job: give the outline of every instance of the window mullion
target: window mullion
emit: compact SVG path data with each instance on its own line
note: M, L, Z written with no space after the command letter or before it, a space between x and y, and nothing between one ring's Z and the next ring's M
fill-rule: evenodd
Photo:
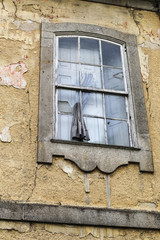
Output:
M107 144L108 143L107 138L107 130L105 116L106 118L105 105L105 101L104 92L102 95L103 109L104 124L105 138L105 143ZM99 45L100 53L100 57L101 69L101 73L102 87L104 91L104 83L103 68L102 55L102 51L101 40L99 40Z
M128 99L129 98L125 97L126 108L127 116L128 128L129 134L130 146L132 146L132 142L131 131L130 119L129 108L128 103Z
M104 94L102 95L103 99L103 110L104 116L103 114L104 118L104 124L105 138L105 143L108 144L107 136L107 132L106 121L106 117L105 104L105 98Z
M121 51L122 65L123 70L124 80L125 91L127 91L128 93L127 78L127 64L125 60L126 60L126 46L124 45L120 47ZM126 106L127 118L128 126L129 136L130 146L132 146L133 145L131 131L130 117L129 104L129 97L131 97L130 94L127 98L125 95L125 102Z
M78 58L79 72L79 77L80 89L82 85L82 76L81 71L80 56L80 37L78 37ZM79 94L80 100L80 104L81 110L82 112L82 93L81 88L79 92L80 96Z
M55 124L53 126L53 135L56 139L58 135L58 89L56 88L55 87L53 83L53 89L54 87L53 91L55 91L55 99L52 100L55 101L56 105L53 113L55 112ZM58 69L59 63L58 59L59 49L59 37L55 37L56 51L52 54L54 54L55 63L56 63L55 71L53 75L54 76L55 76L54 82L56 86L57 83L58 85ZM54 107L54 102L53 105ZM53 115L54 117L54 114Z
M125 46L121 46L120 48L121 54L122 63L122 67L124 79L124 83L125 91L127 91L127 87L126 74L126 68L124 58Z

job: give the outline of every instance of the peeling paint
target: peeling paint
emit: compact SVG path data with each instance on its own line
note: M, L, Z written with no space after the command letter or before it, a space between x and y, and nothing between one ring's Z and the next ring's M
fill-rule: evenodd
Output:
M3 221L0 221L0 229L6 230L10 230L8 231L14 230L20 233L25 233L30 231L30 224L28 223L15 222L5 221L1 222Z
M148 83L149 74L148 59L148 55L144 54L141 50L140 55L141 68L141 72L143 81L144 82Z
M159 119L160 94L159 75L159 65L158 61L160 45L160 29L156 14L127 8L120 8L115 6L69 0L44 0L40 1L0 0L0 38L1 44L0 85L13 86L9 88L0 86L1 94L1 117L0 142L2 146L1 153L1 170L0 198L8 200L28 202L36 202L52 204L73 205L79 205L93 207L128 208L160 211L160 198L158 194L160 187L160 182L158 176L160 169L159 160L160 152L157 144L160 138ZM137 36L140 56L142 77L145 83L147 98L146 105L148 114L152 115L149 120L149 125L155 168L155 174L151 175L147 173L143 175L139 174L138 166L130 164L127 168L123 167L118 169L116 173L107 176L97 170L92 173L84 174L72 163L61 158L54 159L54 165L35 165L36 159L38 101L39 79L40 22L71 22L92 24L128 33ZM59 225L51 224L41 224L0 221L0 239L41 239L45 240L66 239L82 239L86 240L101 239L127 240L132 239L140 240L159 239L160 235L159 231L148 231L136 229L124 229ZM26 85L24 73L28 71L27 93L13 88L24 89ZM11 145L3 143L12 141ZM130 14L129 10L133 12L133 16ZM24 62L28 65L28 70Z
M14 25L15 25L17 29L19 29L23 31L28 31L26 32L30 31L34 31L40 28L40 24L39 24L35 22L29 21L29 20L25 22L21 22L20 20L16 20L15 22L14 20Z
M59 167L63 170L63 172L67 173L70 178L71 176L72 175L74 170L71 165L67 164L62 161L59 161L56 165Z
M140 45L142 47L149 48L153 50L157 50L160 49L160 45L158 44L147 41L146 41Z
M71 163L69 162L67 162L63 160L58 160L58 158L56 158L54 159L59 161L56 162L56 166L59 168L65 173L73 180L79 179L82 182L84 182L84 175L82 174L74 168L73 168Z
M153 32L152 31L148 32L147 33L144 29L143 32L146 34L144 34L146 41L150 41L152 44L156 44L160 46L159 30L158 32L157 30L157 34L153 34Z
M61 168L64 172L68 174L68 176L72 176L71 175L73 172L73 168L72 167L68 165L67 167L67 165L63 165L62 167L61 165Z
M139 206L142 210L142 208L145 209L149 209L153 210L157 208L156 204L152 202L146 202L142 203L138 203L138 208Z
M26 82L23 76L24 73L27 72L28 69L27 69L25 64L24 63L20 61L21 62L14 63L7 66L0 66L0 85L12 86L16 88L23 89L25 89L26 85Z
M0 140L3 142L11 142L11 137L10 133L9 128L7 125L2 131L2 133L0 135Z

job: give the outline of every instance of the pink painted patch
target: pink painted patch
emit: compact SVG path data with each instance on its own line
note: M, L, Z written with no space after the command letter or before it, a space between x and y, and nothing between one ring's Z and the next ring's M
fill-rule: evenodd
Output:
M28 69L27 69L25 64L23 62L19 61L19 62L11 64L7 66L0 66L0 85L3 85L12 86L16 88L20 88L24 89L26 86L26 82L23 76L24 73L27 72Z

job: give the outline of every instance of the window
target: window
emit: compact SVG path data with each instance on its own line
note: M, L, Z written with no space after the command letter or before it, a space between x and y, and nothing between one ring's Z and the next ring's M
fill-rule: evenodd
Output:
M129 113L127 109L128 103L128 94L124 65L124 46L112 42L94 38L75 36L65 36L61 37L57 37L57 41L58 49L57 53L58 73L57 82L55 85L57 92L58 105L57 128L58 132L56 138L64 140L74 140L93 143L128 146L132 145L129 133Z
M142 87L136 40L135 36L118 32L113 30L90 25L81 24L65 23L58 24L42 23L41 50L40 81L39 112L38 153L38 162L43 163L52 163L52 156L64 156L64 159L70 160L77 164L79 168L85 171L92 171L97 167L102 171L108 173L112 172L118 167L133 162L140 164L140 170L152 172L153 167L151 150L148 131L148 126Z

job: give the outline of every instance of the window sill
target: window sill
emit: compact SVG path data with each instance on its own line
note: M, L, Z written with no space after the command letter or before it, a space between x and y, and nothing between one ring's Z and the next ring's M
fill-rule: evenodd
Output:
M52 157L57 156L64 157L64 160L69 160L75 163L82 171L86 172L90 172L97 168L101 171L105 173L111 173L115 171L119 166L127 165L132 162L133 163L139 163L140 171L145 172L153 172L153 166L151 161L152 157L152 154L150 150L133 147L115 146L101 144L87 143L82 143L70 141L58 140L52 139L49 141L39 141L38 146L38 163L42 163L51 164L52 162Z

